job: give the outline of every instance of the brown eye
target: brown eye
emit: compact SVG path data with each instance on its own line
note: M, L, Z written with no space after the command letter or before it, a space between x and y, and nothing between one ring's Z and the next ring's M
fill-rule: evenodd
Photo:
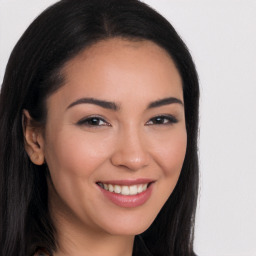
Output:
M78 125L93 126L110 126L110 124L103 119L99 117L89 117L81 120L77 123Z
M162 116L157 116L153 118L152 118L145 124L150 125L168 125L173 124L178 122L178 121L174 116L170 115L160 115Z

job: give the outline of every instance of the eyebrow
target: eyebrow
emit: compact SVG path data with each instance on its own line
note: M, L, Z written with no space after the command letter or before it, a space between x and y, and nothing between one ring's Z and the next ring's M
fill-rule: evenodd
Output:
M67 108L68 109L74 106L81 104L93 104L99 106L103 108L108 109L115 111L119 110L120 108L121 107L117 104L113 102L102 100L97 99L93 98L80 98L69 105ZM150 103L147 108L148 109L155 108L166 105L173 104L175 103L180 104L183 106L183 102L179 99L174 97L170 97L162 99Z
M181 104L183 107L183 103L180 99L173 97L169 97L167 98L161 99L150 103L147 108L149 109L158 107L171 104L178 103L176 104Z
M70 104L67 108L68 109L76 105L81 104L92 104L97 105L103 108L112 110L116 111L120 108L116 103L103 100L101 100L93 98L81 98L77 100Z

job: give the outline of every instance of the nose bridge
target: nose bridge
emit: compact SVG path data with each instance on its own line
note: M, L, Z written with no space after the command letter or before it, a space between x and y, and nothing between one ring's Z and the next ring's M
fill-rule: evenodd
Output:
M114 153L112 157L112 163L116 166L120 166L125 167L131 170L138 170L143 168L148 165L149 157L146 145L145 136L140 128L134 125L130 125L124 128L119 132L117 146Z

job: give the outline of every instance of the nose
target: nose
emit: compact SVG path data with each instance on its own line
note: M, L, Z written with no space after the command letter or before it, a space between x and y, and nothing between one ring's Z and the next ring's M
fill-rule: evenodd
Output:
M123 167L130 170L135 171L139 170L148 166L150 158L149 155L145 137L141 133L134 129L130 129L129 131L124 132L119 136L118 137L118 142L116 143L116 147L113 154L112 153L111 161L113 165L119 167Z

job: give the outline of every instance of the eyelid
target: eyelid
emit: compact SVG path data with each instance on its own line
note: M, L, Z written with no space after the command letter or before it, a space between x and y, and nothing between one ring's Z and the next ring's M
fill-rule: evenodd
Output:
M178 122L178 120L174 115L168 114L160 114L158 115L157 115L151 118L150 119L146 124L149 125L172 125ZM154 124L147 124L150 122L155 119L156 120L158 118L168 119L168 122L166 123L161 123L157 124L156 122L156 124L152 123Z
M99 115L89 115L91 116L87 116L79 120L76 124L79 125L83 125L92 127L95 126L95 127L100 126L111 126L111 125L107 120L106 122L105 118ZM88 122L93 119L93 118L98 119L101 121L102 121L106 124L102 125L94 125L86 124L86 122Z

